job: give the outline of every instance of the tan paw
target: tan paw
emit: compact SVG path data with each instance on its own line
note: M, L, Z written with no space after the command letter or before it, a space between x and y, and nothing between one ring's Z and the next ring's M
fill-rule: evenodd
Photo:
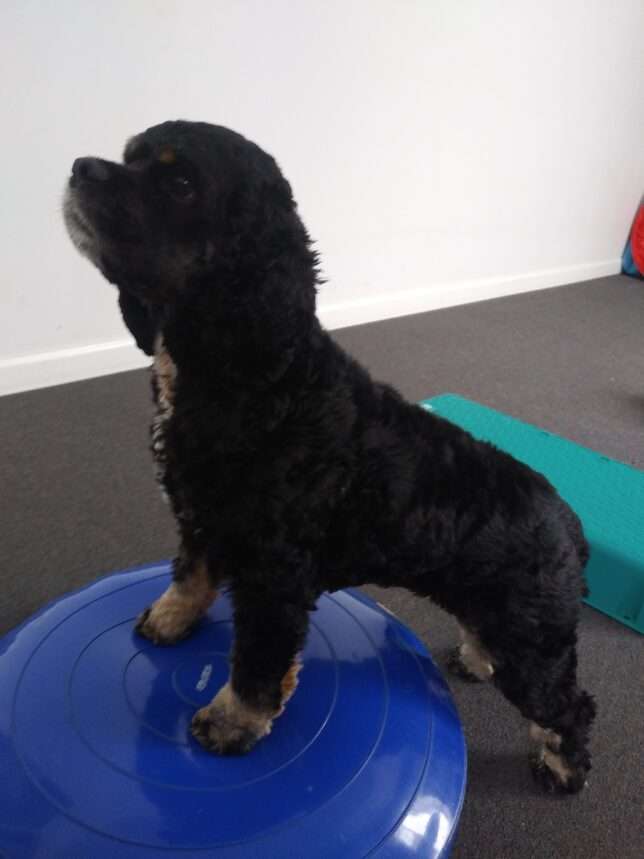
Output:
M190 581L181 585L173 582L162 596L139 616L135 628L138 633L156 644L167 645L175 643L188 636L205 613L216 596L214 589L201 583Z
M149 607L138 617L135 627L136 633L158 645L171 645L189 636L198 622L198 618L185 623L178 618L169 616L165 613L155 611L156 603Z
M270 714L257 712L246 706L227 683L219 692L208 706L197 711L192 721L192 733L196 740L209 751L224 755L244 754L252 748L258 740L270 733L273 721Z
M554 752L547 747L543 747L540 751L532 754L530 758L530 763L533 775L536 781L545 792L561 794L574 794L587 787L587 781L588 767L582 767L572 768L560 754Z

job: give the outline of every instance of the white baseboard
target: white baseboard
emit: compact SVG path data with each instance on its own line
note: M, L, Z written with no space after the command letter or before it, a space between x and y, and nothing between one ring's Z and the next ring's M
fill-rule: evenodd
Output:
M321 303L318 314L326 328L335 329L418 313L515 294L572 284L621 273L621 259L616 259L502 277L493 277L442 284L389 293L375 294L364 298L329 304Z
M554 287L620 273L620 259L614 259L595 263L583 264L506 277L486 278L424 287L389 293L379 293L363 298L328 304L321 302L318 313L321 322L330 330L513 294ZM139 351L130 339L123 340L0 360L0 396L145 367L151 360Z
M138 350L133 340L125 339L116 341L41 353L0 361L0 396L35 389L52 386L144 367L150 365L150 358Z

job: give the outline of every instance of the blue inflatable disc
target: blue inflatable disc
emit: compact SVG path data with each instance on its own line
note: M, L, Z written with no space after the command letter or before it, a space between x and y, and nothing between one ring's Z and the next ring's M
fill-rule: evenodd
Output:
M0 641L0 854L6 859L193 859L240 859L396 857L446 857L458 819L465 787L465 747L459 721L447 686L420 641L395 618L358 593L342 592L321 597L312 619L297 690L269 736L244 757L216 757L204 751L188 732L193 711L207 703L228 677L227 659L233 632L229 599L220 596L194 635L173 647L156 647L134 633L134 620L169 584L168 564L115 574L55 602Z

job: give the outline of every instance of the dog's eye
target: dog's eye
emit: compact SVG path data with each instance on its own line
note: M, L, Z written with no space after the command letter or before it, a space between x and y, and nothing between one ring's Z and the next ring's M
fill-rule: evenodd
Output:
M188 201L194 196L195 192L192 182L186 177L182 175L176 175L166 180L164 184L171 196L180 201Z

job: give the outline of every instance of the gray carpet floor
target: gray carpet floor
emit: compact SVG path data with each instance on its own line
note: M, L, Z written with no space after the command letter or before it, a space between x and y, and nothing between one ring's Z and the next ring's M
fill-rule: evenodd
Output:
M397 385L411 400L454 391L644 469L644 285L620 276L336 331L336 338L379 378ZM0 602L0 635L51 599L111 571L172 556L175 546L173 524L158 494L147 452L147 425L150 413L148 376L143 370L0 398L0 488L2 556ZM580 672L583 684L597 696L599 716L593 742L595 765L588 790L576 798L561 800L540 795L532 783L526 762L527 732L524 722L493 688L451 682L469 745L469 783L453 859L643 859L644 850L644 637L585 607L580 632ZM369 590L413 628L429 646L440 665L455 638L454 622L430 604L399 591Z

